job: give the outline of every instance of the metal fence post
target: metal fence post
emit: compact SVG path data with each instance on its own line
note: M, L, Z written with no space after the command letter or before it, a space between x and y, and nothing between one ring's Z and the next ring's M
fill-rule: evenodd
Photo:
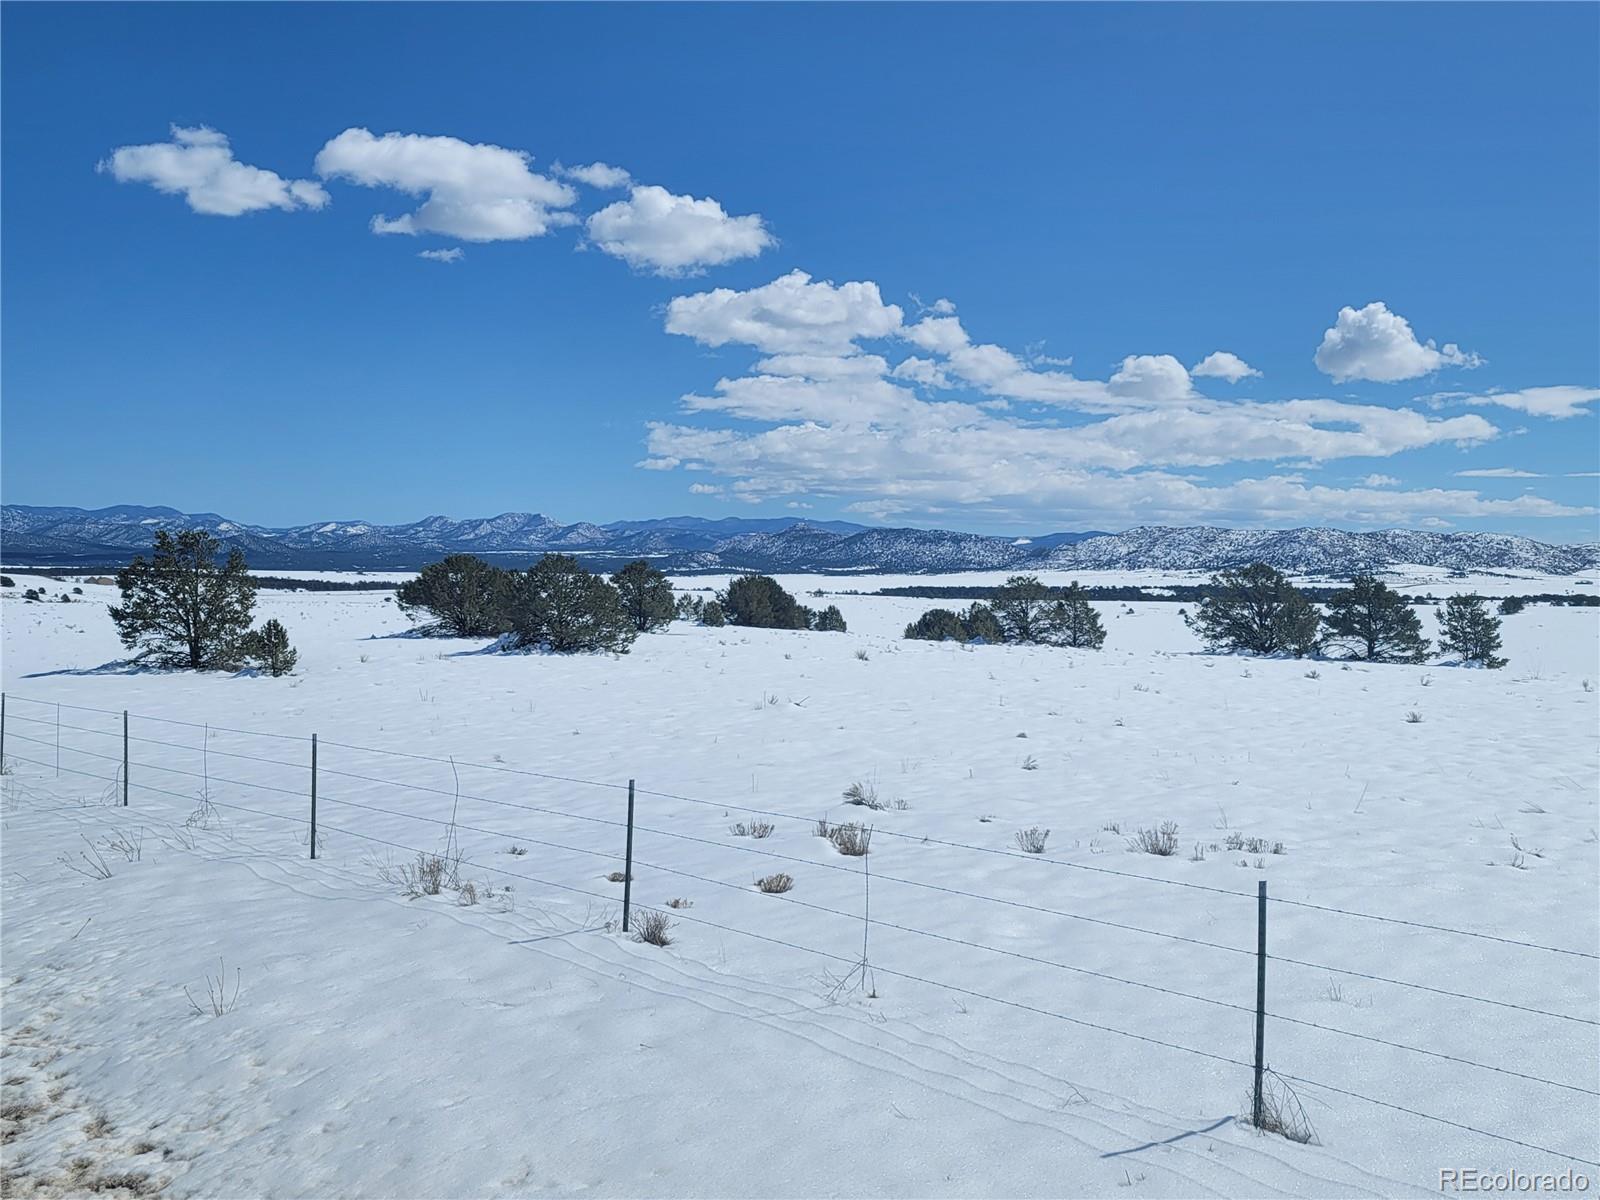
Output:
M55 705L55 774L58 778L60 774L60 705L58 701Z
M123 752L122 773L122 803L125 808L129 803L129 718L127 709L122 712L122 748Z
M4 763L5 708L6 698L4 692L0 692L0 766Z
M314 733L311 737L310 812L310 858L315 861L317 854L317 774L318 736Z
M1264 1039L1266 980L1266 947L1267 883L1263 878L1258 885L1258 924L1257 967L1254 1079L1253 1102L1253 1123L1259 1130L1263 1119Z
M627 829L626 836L622 930L628 933L630 926L632 855L634 824L635 780L629 779L628 786Z

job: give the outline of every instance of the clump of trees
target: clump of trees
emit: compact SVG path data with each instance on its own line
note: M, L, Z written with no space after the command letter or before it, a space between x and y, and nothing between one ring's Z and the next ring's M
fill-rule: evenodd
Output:
M1337 591L1330 598L1323 620L1325 646L1344 648L1356 660L1383 663L1420 663L1427 659L1430 643L1422 634L1420 618L1402 597L1372 575L1356 575L1348 588Z
M994 594L990 605L975 602L961 613L942 608L929 610L907 626L903 636L909 639L1031 643L1094 649L1102 647L1106 636L1098 613L1089 602L1087 594L1076 582L1066 589L1052 589L1033 576L1012 576Z
M690 620L708 627L722 627L726 625L726 616L720 603L715 599L706 599L696 596L685 595L678 598L676 609L676 615L678 619Z
M1500 619L1490 612L1484 599L1476 595L1457 595L1449 598L1437 615L1440 627L1440 651L1459 654L1464 663L1495 669L1505 666L1508 659L1497 656L1501 646Z
M527 571L514 577L505 614L512 633L507 646L515 648L540 647L560 653L601 650L625 653L639 632L616 586L584 569L574 556L548 553Z
M491 637L509 631L508 610L513 573L494 566L472 555L456 554L425 567L416 578L401 584L396 592L396 602L401 611L415 621L425 615L432 620L423 630L459 637Z
M727 623L746 627L847 632L846 622L837 606L830 605L818 612L802 605L771 577L747 573L734 579L715 601Z
M1281 573L1265 564L1257 563L1241 569L1225 570L1211 577L1211 590L1202 598L1195 611L1184 615L1185 624L1214 650L1266 655L1285 653L1298 657L1316 654L1320 646L1321 616L1304 594Z
M611 583L617 589L625 612L638 633L651 632L671 622L677 612L671 584L664 573L653 567L643 558L628 564L611 577Z

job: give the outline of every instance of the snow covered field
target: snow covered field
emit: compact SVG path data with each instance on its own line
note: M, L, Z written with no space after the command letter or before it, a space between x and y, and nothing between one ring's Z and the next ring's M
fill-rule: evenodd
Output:
M7 711L3 816L4 1154L8 1192L310 1196L561 1195L1437 1195L1440 1169L1582 1173L1600 1187L1600 844L1600 610L1535 606L1506 621L1504 671L1253 660L1202 655L1171 604L1100 605L1109 635L1103 653L904 642L900 628L934 601L840 595L848 635L671 626L620 657L491 656L476 642L410 638L387 593L260 593L257 614L284 622L301 654L297 674L280 679L128 671L104 608L114 589L85 585L78 604L21 602L36 576L0 593ZM1269 885L1267 1060L1303 1103L1316 1139L1306 1146L1243 1125L1253 1059L1257 880ZM448 894L408 900L380 875L444 844L452 814L475 905ZM672 919L670 946L643 945L618 930L627 779L638 780L633 901ZM812 828L822 817L874 824L869 880ZM1459 581L1418 574L1415 590L1583 591L1575 580ZM786 578L796 594L979 579ZM309 737L319 734L319 858L308 859ZM114 807L124 708L132 713L130 807ZM1178 854L1136 853L1130 836L1175 822ZM882 811L844 806L839 793L856 780L876 788ZM205 990L219 962L233 1005L213 1018ZM1014 835L1034 825L1051 831L1043 856L1020 853ZM752 881L782 870L794 890L767 896ZM775 826L762 840L729 831L756 818ZM868 988L854 974L867 928Z

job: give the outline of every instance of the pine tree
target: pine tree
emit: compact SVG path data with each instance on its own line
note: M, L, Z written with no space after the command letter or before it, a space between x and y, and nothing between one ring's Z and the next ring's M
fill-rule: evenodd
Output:
M1523 598L1515 596L1508 596L1501 601L1498 607L1499 613L1503 616L1515 615L1525 610L1526 602Z
M1288 652L1299 657L1316 650L1320 618L1315 609L1283 574L1261 562L1242 569L1222 571L1212 576L1208 593L1202 598L1194 614L1185 616L1186 624L1212 649L1266 655Z
M720 628L726 626L726 618L722 605L715 599L704 601L699 610L699 621L703 626Z
M1004 632L993 610L987 605L980 602L975 602L959 614L964 640L970 641L979 639L992 644L1002 643L1005 639Z
M1350 588L1337 591L1330 597L1323 621L1328 643L1349 649L1355 659L1376 662L1420 663L1428 657L1429 641L1422 636L1420 618L1403 599L1385 584L1369 575L1358 575L1352 579Z
M494 637L509 629L506 611L512 580L511 573L491 565L472 555L457 554L425 567L416 578L405 582L396 590L396 604L412 620L425 613L433 619L425 630L459 637Z
M297 653L290 644L286 630L276 619L269 619L263 626L246 634L243 643L243 656L272 676L276 677L291 673L297 662Z
M1003 586L997 589L991 603L992 610L1007 641L1031 643L1051 643L1056 635L1057 603L1052 596L1051 589L1033 575L1017 575L1008 578Z
M810 626L812 615L809 609L802 606L772 578L757 573L738 576L717 599L729 624L760 628L805 629Z
M140 658L159 665L203 669L236 669L242 658L242 642L250 627L256 589L242 554L236 547L219 566L220 542L205 530L183 530L174 535L163 528L155 534L151 560L137 557L115 577L123 602L109 610L124 647L138 651Z
M847 631L846 623L839 609L833 605L829 605L816 614L812 627L818 631L843 633Z
M513 581L508 614L517 647L542 646L555 652L604 650L625 653L638 633L615 586L583 569L576 558L568 555L549 554Z
M1457 595L1449 598L1438 614L1441 653L1459 653L1464 663L1476 663L1491 669L1503 667L1508 660L1496 655L1501 647L1500 620L1490 612L1483 598L1475 595Z
M653 567L644 558L631 562L612 576L611 583L618 591L625 611L638 632L648 632L666 625L674 618L676 607L671 584L664 573Z
M949 640L964 641L967 637L962 621L954 611L942 608L935 608L927 611L905 628L904 638L937 641Z
M703 608L705 601L700 597L686 593L677 596L675 606L675 619L697 621L701 619Z
M1097 611L1092 607L1084 590L1075 581L1055 605L1051 614L1051 624L1055 627L1051 639L1057 644L1073 648L1100 649L1103 645L1106 635Z

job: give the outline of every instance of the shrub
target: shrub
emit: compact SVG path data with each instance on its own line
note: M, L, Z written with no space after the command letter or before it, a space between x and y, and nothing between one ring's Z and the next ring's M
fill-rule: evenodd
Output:
M871 835L870 830L862 824L851 822L844 824L829 826L825 835L840 853L849 856L863 856L868 853Z
M905 627L904 638L936 641L952 640L965 641L967 636L961 620L953 610L937 608L927 611Z
M611 583L617 589L624 611L638 632L648 632L664 626L672 620L676 611L671 584L664 573L653 567L643 558L630 563L611 577Z
M1015 842L1022 851L1033 854L1043 854L1050 831L1036 826L1015 833Z
M1323 621L1329 643L1347 648L1356 659L1365 661L1415 663L1424 661L1428 655L1429 640L1421 636L1420 618L1397 593L1371 575L1358 575L1352 579L1350 588L1337 591L1330 597Z
M151 560L139 556L115 577L123 603L109 610L123 645L158 665L204 669L236 669L241 660L241 644L250 626L256 590L243 555L235 548L219 566L220 542L205 530L184 530L175 535L164 529L156 531Z
M290 644L286 630L276 619L270 619L260 629L251 631L245 636L242 649L245 658L275 677L287 674L293 670L297 662L297 653Z
M687 898L677 897L666 901L667 907L674 909L685 909L693 907L693 901Z
M704 602L701 608L699 618L700 623L705 626L718 628L726 626L726 618L723 606L715 599Z
M1089 604L1087 595L1075 581L1052 609L1050 619L1054 627L1053 639L1057 644L1074 648L1101 649L1106 636L1097 611Z
M664 912L653 910L640 910L633 915L634 934L637 941L661 947L669 946L673 940L669 933L672 923Z
M513 575L509 572L491 565L472 555L457 554L425 567L416 578L403 583L396 589L395 600L401 612L414 621L425 615L432 619L422 627L425 632L461 637L492 637L509 630L507 608Z
M1213 650L1267 655L1287 652L1299 657L1316 652L1320 620L1318 612L1286 576L1261 562L1242 569L1225 570L1212 576L1207 594L1202 598L1194 613L1185 615L1185 624Z
M554 652L596 651L625 652L638 632L624 610L617 588L584 569L572 555L548 554L526 572L514 578L508 613L516 647L542 646Z
M965 639L969 641L979 639L989 643L1000 643L1004 641L1004 631L993 610L987 605L976 601L959 615Z
M1502 600L1498 606L1499 612L1502 616L1514 615L1524 611L1527 602L1521 597L1511 596Z
M833 605L829 605L816 614L813 625L814 630L825 632L836 632L843 633L847 631L846 623L839 609Z
M0 587L7 587L5 588L15 587L15 582L10 576L0 575Z
M846 804L860 806L876 811L886 807L879 799L877 791L873 784L857 781L849 785L842 793L842 799Z
M734 836L764 839L770 836L775 828L772 823L764 820L754 819L747 822L739 822L730 826L730 834Z
M756 885L761 892L771 894L779 894L787 892L792 889L794 882L793 877L786 873L780 872L756 880Z
M800 605L772 577L756 574L747 574L734 579L717 598L728 622L734 625L760 628L807 629L811 622L811 611Z
M1508 661L1496 654L1501 647L1500 620L1489 611L1483 598L1473 595L1457 595L1449 598L1443 609L1437 613L1441 633L1439 645L1442 652L1459 654L1464 663L1477 663L1492 669L1503 667Z
M1050 642L1056 631L1053 615L1055 605L1050 589L1034 575L1016 575L1008 578L994 594L992 608L1005 640L1019 642Z
M1178 827L1175 822L1167 821L1154 828L1141 828L1127 841L1130 850L1161 856L1171 856L1176 854L1178 847L1177 837Z
M674 610L676 619L696 621L700 620L705 602L702 597L686 594L682 594L677 597Z

